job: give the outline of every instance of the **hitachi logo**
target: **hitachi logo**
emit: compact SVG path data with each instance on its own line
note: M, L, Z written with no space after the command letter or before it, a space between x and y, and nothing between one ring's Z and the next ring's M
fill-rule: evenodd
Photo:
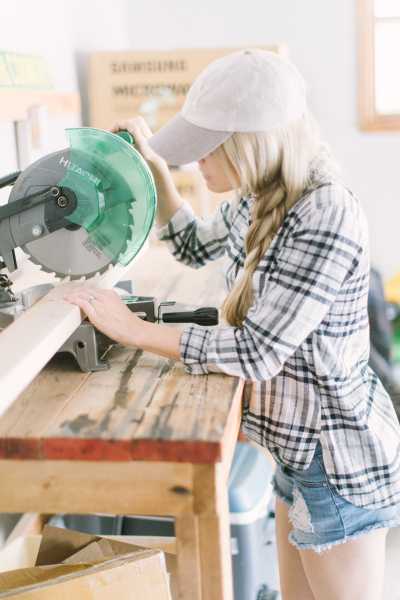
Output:
M88 171L82 168L68 159L63 156L59 159L59 164L64 167L68 170L78 174L89 179L93 183L96 185L99 185L101 181L100 179Z

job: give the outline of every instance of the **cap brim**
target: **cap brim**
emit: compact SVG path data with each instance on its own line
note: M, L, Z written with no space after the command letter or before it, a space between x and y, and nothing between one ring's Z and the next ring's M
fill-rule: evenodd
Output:
M231 136L233 132L221 131L215 131L196 126L185 119L179 113L174 117L156 133L149 140L149 146L171 166L177 166L196 161L201 159L214 150Z

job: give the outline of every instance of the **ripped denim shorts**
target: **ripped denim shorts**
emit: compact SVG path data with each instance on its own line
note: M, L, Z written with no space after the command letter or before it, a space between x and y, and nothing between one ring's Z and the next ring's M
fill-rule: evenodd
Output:
M309 468L303 471L289 467L279 461L273 479L273 488L277 496L290 506L289 517L294 529L289 533L289 541L299 549L312 549L317 552L321 552L333 546L358 537L374 529L400 526L400 505L376 509L367 509L356 506L338 494L335 488L329 483L323 462L320 442L318 442L314 456Z

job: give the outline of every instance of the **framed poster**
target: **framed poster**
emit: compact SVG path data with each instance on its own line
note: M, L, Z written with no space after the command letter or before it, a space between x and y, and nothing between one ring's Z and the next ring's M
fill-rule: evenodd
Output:
M97 52L90 55L89 72L89 89L90 125L97 128L110 129L114 123L141 114L154 132L179 111L182 106L189 87L200 72L213 60L240 49L238 48L225 48L223 49L185 49L166 51ZM281 54L286 54L286 46L281 45L263 47Z

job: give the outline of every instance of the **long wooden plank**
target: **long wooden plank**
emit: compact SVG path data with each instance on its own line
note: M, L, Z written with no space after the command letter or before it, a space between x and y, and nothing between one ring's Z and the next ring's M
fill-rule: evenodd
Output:
M228 492L222 463L215 465L208 465L194 466L194 483L195 513L198 518L200 563L203 600L233 600L233 592L229 513Z
M193 467L189 464L162 463L139 461L134 463L116 462L60 461L0 460L0 480L7 483L1 487L0 498L0 512L85 513L134 514L172 516L191 511L193 503Z
M188 513L180 515L175 519L175 525L177 556L178 578L178 589L177 591L179 600L185 600L189 598L192 600L202 600L199 543L198 520L196 515Z
M27 536L32 535L40 535L44 526L50 516L38 513L26 513L21 516L13 529L9 535L6 540L6 545L11 543L18 538Z
M216 374L202 377L188 376L180 363L168 369L162 367L169 362L150 355L142 355L140 363L134 369L129 349L115 348L119 361L113 362L111 357L111 370L87 376L77 372L54 371L52 387L48 368L42 372L22 396L24 403L20 398L0 421L0 457L5 458L28 458L104 460L132 460L191 461L195 463L208 463L221 460L223 445L222 436L228 415L234 412L235 421L240 417L240 407L236 398L241 392L241 384L236 379ZM45 382L49 385L50 394L42 393ZM128 369L130 377L124 377Z

